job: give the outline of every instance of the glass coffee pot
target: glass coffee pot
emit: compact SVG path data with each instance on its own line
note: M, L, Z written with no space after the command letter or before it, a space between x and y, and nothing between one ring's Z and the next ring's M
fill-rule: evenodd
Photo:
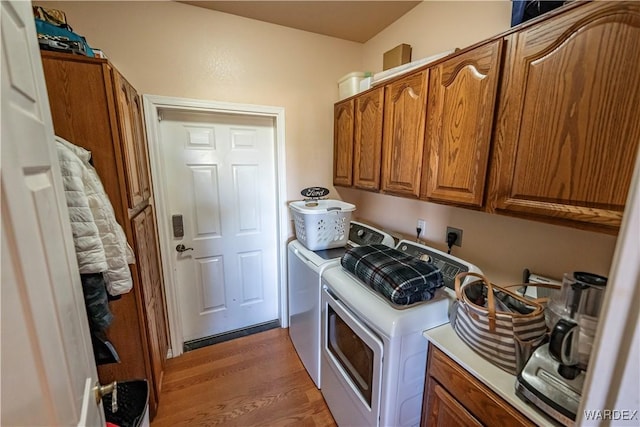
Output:
M606 288L607 278L591 273L583 272L565 273L560 292L556 292L552 295L545 312L547 325L551 332L549 347L549 352L553 358L563 365L575 367L585 371L588 365Z

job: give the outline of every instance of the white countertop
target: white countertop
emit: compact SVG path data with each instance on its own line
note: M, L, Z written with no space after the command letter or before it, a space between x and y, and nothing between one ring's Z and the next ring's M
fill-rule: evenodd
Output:
M525 402L515 395L515 376L508 373L497 367L476 353L465 343L461 340L449 323L423 332L424 337L480 381L529 419L540 426L557 426L534 407Z

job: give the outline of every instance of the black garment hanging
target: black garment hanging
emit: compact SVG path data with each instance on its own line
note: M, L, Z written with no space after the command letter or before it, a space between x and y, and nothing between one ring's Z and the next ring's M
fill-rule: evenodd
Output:
M109 300L105 281L102 273L94 273L90 274L81 274L81 279L86 309L90 327L91 337L95 360L97 365L120 362L118 354L111 342L107 339L106 330L111 324L114 317L110 310L108 302Z
M103 277L102 273L94 273L90 274L81 274L81 279L86 309L91 331L103 331L110 326L113 320L113 316L108 305L108 298L105 281Z

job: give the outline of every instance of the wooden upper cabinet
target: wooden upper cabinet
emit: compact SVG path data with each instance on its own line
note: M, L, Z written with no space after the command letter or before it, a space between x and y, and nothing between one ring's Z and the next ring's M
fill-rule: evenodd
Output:
M620 224L634 167L640 133L638 110L640 99L639 59L640 55L640 3L593 2L513 34L508 39L494 151L494 162L488 203L490 211L569 223L582 228L593 228L615 233Z
M121 202L126 195L120 186L120 176L123 168L119 160L119 153L113 148L119 144L119 134L113 95L111 66L105 61L92 60L82 56L45 51L41 51L41 55L53 123L56 134L74 144L91 151L93 164L101 178L105 190L112 203L118 222L127 218L127 213Z
M126 175L128 203L130 209L134 208L150 197L149 173L146 145L140 102L136 91L115 69L113 73L116 95L116 102L120 124L122 147Z
M484 45L441 63L430 70L428 96L425 152L421 188L421 198L438 202L452 203L477 207L482 207L493 124L502 46L502 39L492 43Z
M380 177L381 161L384 96L384 87L380 87L355 98L355 126L354 149L354 187L362 189L376 191L380 189Z
M351 99L334 105L334 152L333 181L334 185L345 186L351 186L353 182L353 147L354 125L354 100Z
M407 76L385 86L383 137L382 174L381 190L385 192L417 198L419 196L424 142L428 69Z

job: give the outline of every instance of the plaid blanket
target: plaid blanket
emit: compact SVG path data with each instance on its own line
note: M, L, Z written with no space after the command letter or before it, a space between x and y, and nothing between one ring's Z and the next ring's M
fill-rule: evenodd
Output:
M402 305L407 305L432 299L436 289L444 285L442 273L435 266L410 255L377 243L376 245L366 245L348 249L341 259L341 265L348 271L354 274L366 284L395 304Z

